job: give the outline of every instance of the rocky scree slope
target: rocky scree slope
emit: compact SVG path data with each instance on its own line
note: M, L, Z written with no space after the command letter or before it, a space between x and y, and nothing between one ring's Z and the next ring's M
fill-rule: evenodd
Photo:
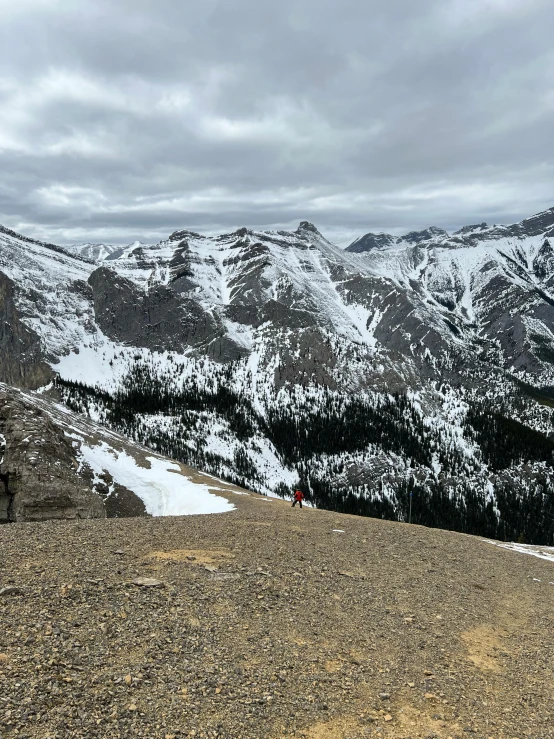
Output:
M554 219L553 209L510 227L469 227L452 236L436 227L398 239L384 235L369 252L356 243L344 252L329 242L310 223L302 222L296 231L260 232L243 228L214 238L179 230L157 245L133 244L115 251L83 252L103 259L94 262L5 231L0 234L0 269L13 287L13 319L25 327L35 351L20 351L19 376L5 359L0 364L15 382L37 387L58 373L57 391L71 407L127 433L138 442L262 492L282 493L301 483L317 505L404 519L411 492L419 522L550 542L551 532L539 528L552 498L551 401L554 317L551 235Z
M0 560L0 730L6 739L142 737L153 739L277 739L282 736L309 739L433 739L554 737L552 671L554 591L553 563L499 548L479 539L458 534L304 508L257 496L236 496L236 511L223 515L164 519L142 518L19 524L2 529L4 555Z

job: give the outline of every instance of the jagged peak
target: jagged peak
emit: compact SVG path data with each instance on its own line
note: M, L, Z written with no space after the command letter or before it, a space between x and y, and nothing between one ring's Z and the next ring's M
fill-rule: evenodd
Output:
M181 229L183 230L178 230L174 232L169 236L168 241L171 242L176 241L180 241L184 240L188 238L194 238L196 239L203 238L201 235L193 231L185 229Z
M490 227L486 222L482 222L484 223L478 224L465 226L454 232L453 231L453 235L461 235L473 232L486 230Z
M223 242L225 243L229 241L243 239L254 235L254 231L248 227L242 226L231 232L225 232L213 237L208 237L213 239L217 242Z
M546 232L554 226L554 207L552 207L510 225L497 225L491 226L484 222L480 224L465 226L453 233L453 236L462 236L480 240L483 238L498 238L503 236L522 237L535 236Z
M322 235L315 225L308 221L301 221L296 231L297 234L301 234L307 232L313 233L318 236L322 236Z
M550 227L554 226L554 207L552 207L523 220L517 224L514 224L513 229L518 229L522 235L529 236L537 235L548 230Z

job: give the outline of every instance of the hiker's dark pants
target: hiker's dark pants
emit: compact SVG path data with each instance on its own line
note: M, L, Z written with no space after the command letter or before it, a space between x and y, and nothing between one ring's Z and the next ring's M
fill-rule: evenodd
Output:
M295 507L296 503L299 503L300 508L302 508L302 501L300 500L294 500L292 504L292 507Z

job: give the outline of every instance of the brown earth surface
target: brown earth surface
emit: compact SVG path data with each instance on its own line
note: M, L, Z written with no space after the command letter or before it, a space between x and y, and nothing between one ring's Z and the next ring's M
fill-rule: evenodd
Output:
M285 502L228 493L237 510L230 513L196 517L114 519L11 524L0 528L0 734L3 738L142 737L168 739L184 737L350 739L361 737L461 739L466 737L518 739L554 737L554 564L498 548L475 537L310 509L293 509ZM140 577L161 581L161 585L139 586L132 582Z

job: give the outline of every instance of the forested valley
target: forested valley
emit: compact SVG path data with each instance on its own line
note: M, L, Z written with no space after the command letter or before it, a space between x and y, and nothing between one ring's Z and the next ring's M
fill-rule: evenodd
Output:
M261 414L247 396L230 387L223 376L201 384L192 377L177 390L158 377L146 365L137 362L114 393L58 378L55 384L66 406L88 415L153 450L254 491L289 497L292 484L268 479L255 458L263 443L270 446L284 468L295 473L296 483L314 506L346 513L403 521L504 540L554 545L554 440L508 417L486 403L472 403L464 417L462 435L474 452L470 453L452 443L445 429L428 423L417 405L404 394L347 397L322 387L316 401L309 395L291 405L272 403ZM353 475L357 460L373 457L389 460L381 474ZM217 426L217 436L229 442L229 455L208 442L208 434Z

